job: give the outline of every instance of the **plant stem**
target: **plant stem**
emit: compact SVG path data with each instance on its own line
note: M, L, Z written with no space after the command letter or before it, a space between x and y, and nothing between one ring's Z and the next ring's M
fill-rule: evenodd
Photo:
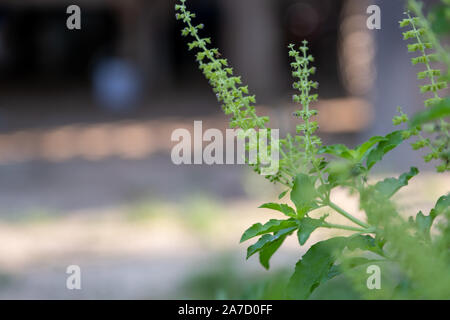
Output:
M356 224L366 229L370 228L370 225L358 219L346 211L335 204L333 202L329 201L330 202L326 203L327 205L338 213L345 217Z
M360 229L362 228L348 226L335 224L325 223L321 226L325 228L338 229L350 231L354 231L362 233L374 233L374 230L370 229Z

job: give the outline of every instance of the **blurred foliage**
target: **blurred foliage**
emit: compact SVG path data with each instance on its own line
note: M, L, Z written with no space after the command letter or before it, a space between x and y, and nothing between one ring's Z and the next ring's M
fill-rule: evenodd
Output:
M140 222L148 220L154 219L163 215L172 215L176 212L177 208L170 204L159 200L150 200L140 201L130 206L127 212L127 217L130 221L135 222Z
M433 31L440 35L446 35L450 33L450 1L446 0L442 0L442 3L434 6L430 11L429 15L429 19L432 25Z
M4 288L10 285L11 285L12 281L13 281L12 278L9 274L5 273L0 270L0 291L3 287Z
M221 207L219 203L213 197L202 194L196 194L185 199L182 208L183 212L182 213L188 226L196 230L207 232L221 214Z
M32 209L23 211L15 212L9 215L5 215L1 217L0 222L5 222L9 224L28 225L39 224L51 222L61 219L60 212L55 210L40 208L36 208Z
M169 202L158 199L152 199L140 201L130 206L126 215L129 221L138 223L148 221L156 220L160 218L175 219L186 225L189 228L201 233L209 232L211 225L221 214L221 207L219 201L209 195L194 193L183 197L174 202Z
M263 299L272 300L285 299L285 289L289 279L286 270L280 270L269 275L259 272L244 274L236 267L235 258L230 254L226 254L215 260L213 264L194 273L187 279L184 282L180 289L180 296L176 298L185 299L187 296L190 299L217 299L221 300L232 299L242 299L246 300Z

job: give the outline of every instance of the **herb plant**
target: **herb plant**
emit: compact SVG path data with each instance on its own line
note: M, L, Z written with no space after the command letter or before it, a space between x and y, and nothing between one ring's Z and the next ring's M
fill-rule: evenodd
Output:
M444 195L437 200L434 208L428 213L416 212L408 221L402 217L392 196L420 173L414 166L398 177L389 177L377 183L369 183L372 169L388 153L409 139L413 139L412 148L417 149L426 148L425 162L436 161L438 172L450 172L449 122L450 100L444 94L450 75L450 55L440 42L431 23L424 15L422 2L408 0L408 10L399 26L405 29L404 39L410 41L407 50L415 54L412 58L413 65L423 65L417 76L421 83L420 91L432 96L424 101L424 110L410 118L398 108L400 114L393 119L393 124L405 127L383 136L375 136L353 149L342 144L324 145L316 134L318 125L315 119L317 112L311 105L319 98L316 92L319 84L312 80L316 70L313 65L314 59L308 50L308 41L303 41L301 46L289 45L294 89L298 92L292 98L300 107L294 114L299 120L295 136L288 135L280 141L279 173L266 177L272 182L284 185L286 189L279 197L280 201L289 195L294 207L284 203L265 203L261 207L282 213L286 219L272 219L264 224L256 223L242 234L241 242L258 238L247 250L247 258L258 253L260 263L269 270L269 260L288 236L296 234L300 246L304 245L312 233L319 228L326 228L350 231L353 235L334 237L320 241L311 246L297 263L286 291L286 298L307 299L318 286L339 275L344 275L365 298L450 298L450 224L450 194ZM195 50L199 67L211 85L225 113L231 117L230 127L246 130L256 128L265 129L270 118L256 115L254 104L256 100L232 69L216 48L210 48L211 40L200 35L203 25L194 25L195 14L189 11L185 0L177 0L175 17L186 25L181 34L193 38L188 50ZM361 220L332 201L332 195L338 187L346 189L358 196L360 210L365 212L366 220ZM379 265L384 275L383 290L368 290L366 284L366 268L371 265ZM337 225L327 221L329 214L337 214L347 218L348 224ZM320 218L313 218L312 213L319 209L330 212ZM431 65L438 60L446 70L435 69ZM450 10L449 0L442 0L443 10ZM261 163L251 165L255 171L260 173Z

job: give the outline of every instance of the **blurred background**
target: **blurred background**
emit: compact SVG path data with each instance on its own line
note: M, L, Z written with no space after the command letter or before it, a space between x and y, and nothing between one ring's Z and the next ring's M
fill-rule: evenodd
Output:
M181 24L174 19L174 0L126 0L66 1L2 0L0 4L0 298L112 299L149 298L246 298L281 297L283 283L304 251L293 238L274 257L270 271L264 271L255 258L245 262L245 245L238 245L240 234L251 224L268 220L273 214L257 208L261 203L275 199L280 190L242 166L173 165L170 158L172 130L179 128L192 129L194 120L202 120L205 127L225 129L228 124L213 93L197 68L194 55L186 50L186 41L180 34ZM271 115L273 126L292 133L296 124L291 114L296 107L291 103L292 87L286 45L308 39L318 70L315 80L320 82L320 99L315 107L319 110L320 135L326 143L345 143L353 147L373 135L383 135L393 130L391 120L400 105L408 115L422 109L424 97L419 95L415 69L411 63L397 23L403 18L404 2L399 0L189 0L189 7L206 26L204 34L209 36L256 96L258 113ZM397 196L406 213L410 208L428 210L439 195L449 190L448 175L434 175L432 166L424 165L420 155L405 144L394 152L376 170L380 177L416 166L426 173ZM75 264L82 269L82 290L66 290L66 267ZM366 8L372 4L381 6L382 30L368 30ZM66 7L75 3L81 7L81 30L68 30ZM344 207L357 210L356 202L342 190L335 197ZM328 298L342 297L342 291L330 288L317 291L317 299L326 289ZM357 297L346 285L346 281L337 279L336 288L347 288L348 297ZM309 241L308 246L324 234L319 233Z

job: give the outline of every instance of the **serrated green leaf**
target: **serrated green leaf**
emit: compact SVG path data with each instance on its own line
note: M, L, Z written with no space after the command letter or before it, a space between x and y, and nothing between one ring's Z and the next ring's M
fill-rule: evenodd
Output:
M358 257L352 257L346 259L340 264L338 265L334 265L331 267L326 280L331 280L331 279L340 275L345 271L343 270L348 270L354 268L367 264L377 262L381 260L366 259L368 258Z
M341 256L343 250L347 247L351 250L357 249L368 250L375 248L374 239L369 236L356 235L348 238L342 237L337 237L319 242L312 246L304 256L297 262L294 274L291 278L288 287L288 297L294 299L307 299L315 289L321 284L337 274L337 268L335 265L336 260Z
M304 245L309 238L312 233L313 232L322 225L323 225L323 221L318 219L314 219L306 217L304 217L300 222L299 228L297 234L300 245Z
M330 271L336 259L336 252L342 252L346 244L347 239L343 237L338 237L319 242L312 246L304 256L297 262L294 273L289 282L288 289L288 297L294 299L307 299L313 291L316 288L323 282L327 280Z
M317 167L316 169L316 167L312 167L309 172L309 174L317 173L319 169L319 171L320 171L326 168L329 163L326 161L321 161Z
M376 239L371 236L367 235L355 235L348 237L347 248L352 251L358 249L364 251L369 251L377 254L382 256L384 255L381 248L377 245L377 243Z
M294 219L286 220L280 220L272 219L263 225L260 223L255 224L245 231L240 240L241 243L250 239L257 236L269 233L276 232L283 229L293 227L297 227L297 223Z
M262 205L258 208L263 208L270 209L281 212L282 213L290 217L296 217L296 211L288 205L287 204L267 203Z
M447 195L440 197L435 206L430 212L430 214L426 216L420 211L416 216L415 220L413 221L419 232L419 233L423 234L426 238L429 238L432 225L437 216L441 214L444 214L446 210L450 210L450 195Z
M269 262L274 253L278 250L283 243L287 236L288 235L285 235L276 240L264 247L259 251L259 260L261 264L264 268L268 269L271 267L270 266Z
M415 222L418 230L420 233L424 235L428 238L430 234L430 230L433 223L434 217L431 215L426 216L420 211L416 216Z
M288 235L298 228L296 227L298 226L292 227L280 230L273 234L265 234L254 244L248 247L247 252L247 259L251 257L254 254L260 251L261 250L265 249L279 239Z
M385 141L388 139L385 137L379 136L375 136L371 138L366 142L355 148L356 152L356 159L359 163L359 161L363 161L364 159L375 145L380 142Z
M419 173L418 168L412 167L409 172L402 174L398 179L394 178L388 178L378 183L374 186L376 190L388 198L392 197L397 191L408 184L409 180L415 176Z
M303 217L306 213L315 208L317 208L317 205L315 201L318 195L311 177L304 174L298 174L295 178L294 185L290 194L290 198L295 205L297 210L297 213L299 218Z
M434 215L436 216L442 214L443 214L447 211L450 210L450 194L447 194L447 195L440 197L437 202L434 208L435 209L432 209Z
M346 161L338 161L331 163L331 164L327 169L328 175L327 179L331 186L341 185L343 184L351 177L352 169L354 165L352 162Z
M354 150L349 149L348 147L342 144L337 144L335 145L325 146L320 149L318 153L321 154L328 154L332 155L349 160L353 160L355 154Z
M368 155L366 164L368 169L369 169L383 158L385 154L392 150L403 142L403 138L402 131L395 131L385 136L386 140L380 142L370 151Z

